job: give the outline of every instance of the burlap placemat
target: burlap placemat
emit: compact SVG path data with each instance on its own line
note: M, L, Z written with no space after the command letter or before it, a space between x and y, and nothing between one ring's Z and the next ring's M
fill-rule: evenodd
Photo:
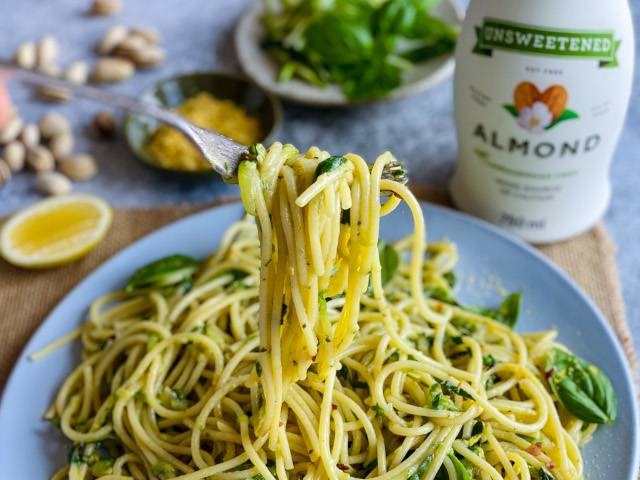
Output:
M47 271L33 272L17 269L0 260L0 336L2 348L0 352L0 392L4 386L8 375L21 349L46 316L71 288L95 268L131 242L164 225L212 205L189 206L181 205L137 210L117 210L109 233L105 239L93 252L83 259L70 265ZM629 328L626 321L612 243L604 227L599 224L592 230L569 241L541 248L542 252L548 256L577 280L598 305L617 333L626 351L634 372L638 371ZM447 197L440 189L432 188L415 189L422 198L439 203L447 204ZM234 200L226 198L216 201L216 205Z

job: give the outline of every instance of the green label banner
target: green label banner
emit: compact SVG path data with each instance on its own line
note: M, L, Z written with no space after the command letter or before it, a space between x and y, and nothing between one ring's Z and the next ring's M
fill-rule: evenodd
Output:
M608 31L593 31L561 30L515 23L490 18L486 18L482 26L476 27L477 42L472 52L482 55L491 56L494 49L522 52L529 54L597 60L601 67L614 67L618 66L616 54L621 42L614 37L614 32Z

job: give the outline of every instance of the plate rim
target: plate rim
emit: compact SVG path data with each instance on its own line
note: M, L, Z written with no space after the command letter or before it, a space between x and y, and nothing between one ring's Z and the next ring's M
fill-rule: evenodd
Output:
M597 321L604 329L614 347L616 358L623 366L624 382L631 392L632 400L636 400L639 393L631 372L631 366L620 342L611 325L606 319L595 303L571 277L542 253L521 239L483 220L448 207L420 200L419 203L422 210L434 209L445 215L469 224L478 229L483 230L533 257L556 275L573 291L595 316ZM21 350L13 366L0 396L0 425L5 424L5 417L10 415L6 406L8 393L18 379L18 366L28 359L30 352L38 348L35 344L36 338L50 318L52 318L73 293L80 288L91 277L109 269L110 263L114 262L140 243L164 234L168 230L181 223L187 223L197 217L210 215L212 211L237 208L242 204L238 201L233 201L228 203L211 207L199 212L195 212L163 226L141 237L115 253L82 278L72 289L67 292L46 316ZM633 444L631 449L632 459L629 468L630 476L627 480L636 480L635 472L640 468L640 407L637 401L631 401L632 427L631 431ZM428 219L425 223L428 238L429 230ZM618 421L623 421L619 416Z
M253 28L258 15L263 8L260 3L256 3L241 14L234 30L234 45L240 66L244 74L253 80L259 87L268 92L279 97L284 101L300 105L305 105L317 107L348 107L387 102L418 95L430 90L452 77L455 67L454 51L442 56L446 59L440 67L431 74L413 83L402 85L383 97L359 102L350 101L341 91L331 90L330 93L336 92L341 96L337 97L323 95L323 89L316 87L301 80L293 79L294 82L302 82L305 88L316 93L316 97L307 97L304 92L298 92L294 83L293 88L283 89L278 88L278 82L269 76L269 82L252 74L252 69L246 66L251 62L245 46L254 43L253 39L249 40L245 39L245 33ZM456 17L457 26L461 26L464 19L464 9L459 0L444 0L453 10ZM265 59L270 58L266 53L260 56Z

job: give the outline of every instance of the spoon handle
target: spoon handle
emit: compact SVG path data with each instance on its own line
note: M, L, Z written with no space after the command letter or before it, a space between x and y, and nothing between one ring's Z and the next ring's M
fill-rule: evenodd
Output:
M234 176L240 154L246 150L244 146L218 133L195 126L180 116L168 110L151 103L145 102L106 90L85 85L78 84L30 70L20 68L4 61L0 61L0 72L6 73L9 78L13 78L28 84L37 86L57 88L69 91L73 94L111 106L120 108L156 119L177 129L187 136L201 152L215 170L226 180L231 180Z

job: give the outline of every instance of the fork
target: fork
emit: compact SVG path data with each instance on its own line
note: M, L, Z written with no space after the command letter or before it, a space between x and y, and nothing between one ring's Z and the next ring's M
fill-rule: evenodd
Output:
M43 87L66 90L76 95L115 107L153 118L176 129L186 136L195 146L214 170L228 183L237 183L237 173L239 162L250 156L248 148L223 135L213 131L196 126L177 114L152 103L142 101L106 90L70 82L65 80L15 66L8 62L0 60L0 73L28 84ZM386 178L403 183L407 182L406 172L400 162L392 162L385 167L383 174Z

